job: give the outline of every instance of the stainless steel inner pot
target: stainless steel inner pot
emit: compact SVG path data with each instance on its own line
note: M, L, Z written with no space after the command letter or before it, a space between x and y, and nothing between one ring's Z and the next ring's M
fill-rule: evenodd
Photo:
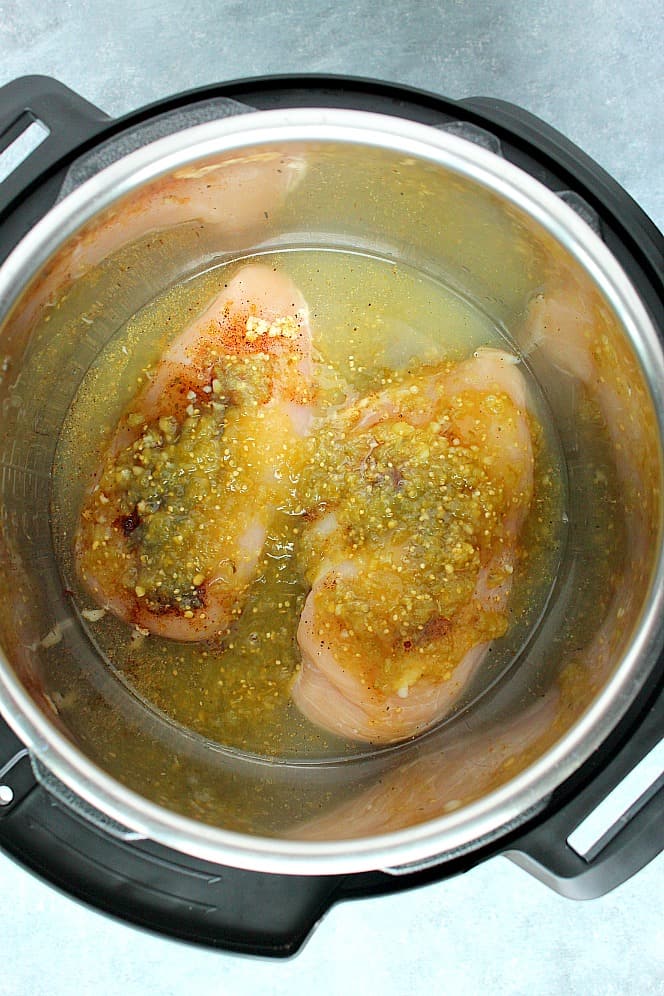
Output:
M36 770L54 775L85 801L132 831L192 855L241 868L287 873L351 872L421 862L472 848L545 806L553 791L603 743L645 684L662 646L661 482L664 363L655 329L623 270L592 229L561 199L496 154L443 130L354 110L282 110L247 114L182 131L140 149L94 176L57 205L22 241L0 270L2 469L0 616L0 709L31 752ZM163 289L214 261L296 246L324 246L378 254L442 278L504 328L536 378L549 406L566 465L565 546L552 595L509 670L471 708L416 741L348 760L299 763L244 756L178 729L142 704L108 669L64 588L52 536L50 503L53 458L63 420L84 374L100 349L124 322Z

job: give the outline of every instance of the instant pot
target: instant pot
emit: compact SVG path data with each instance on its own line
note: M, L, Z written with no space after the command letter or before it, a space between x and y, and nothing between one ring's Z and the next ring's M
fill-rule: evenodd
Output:
M570 835L660 740L664 702L661 512L664 424L664 269L662 236L624 190L568 140L518 107L485 97L459 101L372 81L314 76L246 80L191 91L114 120L53 79L27 76L0 89L0 148L6 149L32 124L40 124L42 143L0 183L0 400L2 404L0 558L0 846L25 866L78 899L132 923L199 944L264 955L291 955L335 901L426 885L503 853L565 896L591 899L619 885L662 850L662 778L583 855L569 844ZM531 621L509 667L452 718L414 741L328 760L243 755L183 730L139 700L113 673L72 600L55 551L50 511L53 462L59 433L76 390L103 345L132 314L204 263L308 244L375 254L445 278L512 334L553 415L566 469L567 501L559 567L542 613Z

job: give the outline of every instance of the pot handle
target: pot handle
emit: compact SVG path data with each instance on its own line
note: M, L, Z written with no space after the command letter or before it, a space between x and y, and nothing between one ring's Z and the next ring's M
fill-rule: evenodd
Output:
M5 722L0 713L0 822L7 817L35 787L36 781L30 762L30 753Z
M110 119L105 113L61 83L49 77L36 75L19 78L0 88L0 219L11 204L21 195L27 192L33 182L44 174L75 148L91 139L101 131Z
M603 803L610 806L609 794L623 788L623 784L641 762L659 746L656 756L660 759L664 726L664 691L663 687L640 725L596 776L592 782L559 808L541 824L523 834L505 853L510 859L561 895L575 899L592 899L604 895L626 881L658 855L664 847L664 772L660 773L632 804L586 849L573 847L575 834L588 817L597 817Z
M294 955L326 912L342 894L348 876L316 876L268 874L227 867L185 855L131 833L78 800L34 758L0 716L0 848L41 879L101 912L178 939L244 954L283 958Z

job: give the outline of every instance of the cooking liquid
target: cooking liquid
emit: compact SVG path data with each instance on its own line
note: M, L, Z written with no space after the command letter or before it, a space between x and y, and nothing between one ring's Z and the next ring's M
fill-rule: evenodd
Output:
M73 592L82 622L109 668L137 697L169 721L228 748L275 758L318 758L370 752L372 746L347 743L309 724L290 701L290 685L300 657L295 634L306 591L294 555L301 522L293 492L293 502L275 517L244 612L223 645L178 643L139 632L108 613L102 614L77 579L73 559L73 546L81 505L117 420L143 382L145 367L157 363L167 344L204 308L247 258L206 270L162 294L117 332L86 374L63 427L56 456L53 487L53 526L66 586ZM307 299L324 400L330 404L341 403L348 385L358 393L379 390L404 368L466 358L480 345L516 350L509 337L475 304L413 268L371 256L326 249L293 249L265 254L260 260L287 272ZM533 505L521 535L521 552L510 599L510 626L505 636L493 644L475 680L458 703L457 713L493 685L510 665L517 666L519 653L541 616L556 575L564 537L564 474L561 456L537 384L525 369L537 422L532 422L536 457Z

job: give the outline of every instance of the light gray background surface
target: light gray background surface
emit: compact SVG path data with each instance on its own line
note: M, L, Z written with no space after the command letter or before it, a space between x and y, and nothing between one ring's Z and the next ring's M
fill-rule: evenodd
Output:
M384 5L371 0L272 0L199 0L132 3L127 0L0 0L0 84L32 72L55 76L114 116L181 89L239 77L271 73L332 72L371 76L431 89L454 98L488 94L519 103L565 133L615 176L663 229L664 35L661 7L650 0L564 0L542 4L541 0L396 0ZM343 904L330 912L297 958L280 964L195 949L140 932L85 909L38 882L0 854L0 995L5 996L56 996L73 993L124 994L317 994L375 993L384 996L438 992L448 994L664 994L664 861L661 857L627 884L601 900L579 905L554 895L504 859L497 858L455 880L406 894Z

